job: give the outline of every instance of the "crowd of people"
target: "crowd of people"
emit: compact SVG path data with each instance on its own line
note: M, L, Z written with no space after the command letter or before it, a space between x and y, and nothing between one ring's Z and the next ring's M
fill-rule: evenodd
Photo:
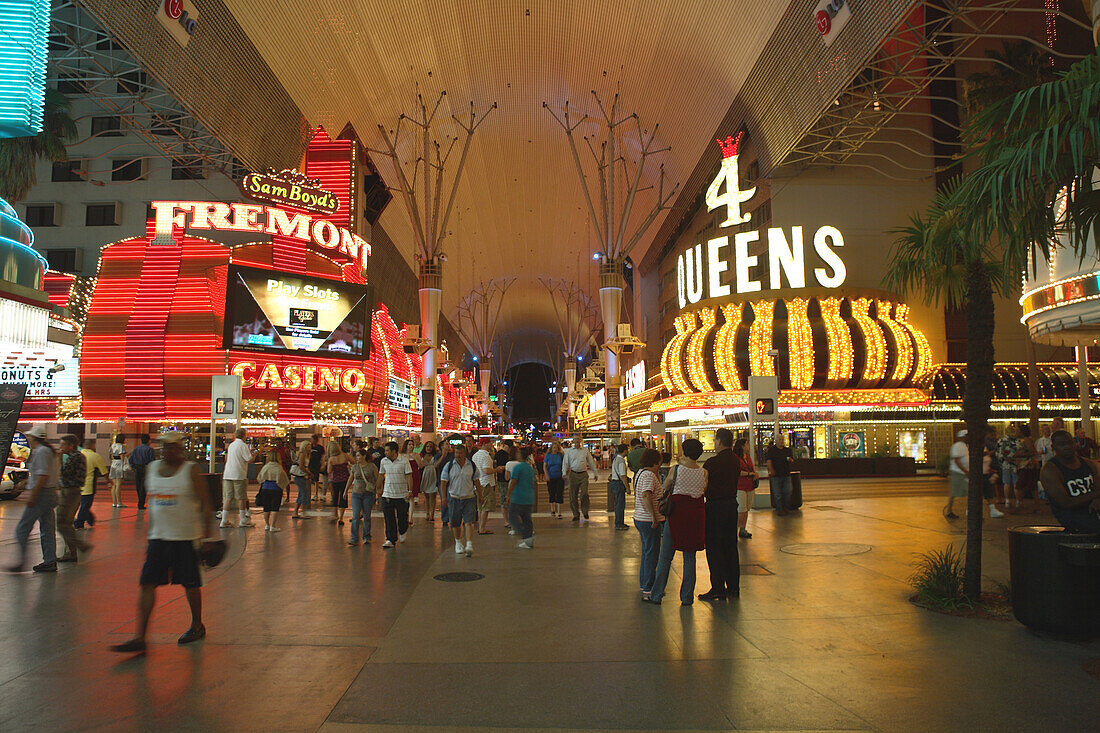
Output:
M578 435L567 448L556 440L548 447L465 436L435 442L409 438L400 444L371 438L348 443L315 435L294 447L284 442L253 450L242 427L225 449L220 512L213 504L207 478L186 455L182 433L164 432L158 438L162 454L159 460L147 434L129 456L122 441L111 444L109 469L95 449L95 441L64 434L55 449L40 426L28 430L27 502L16 529L18 560L8 571L24 571L30 532L38 524L43 561L32 568L37 573L57 572L58 563L75 562L93 549L85 532L96 524L93 499L99 477L110 479L113 506L121 506L120 477L133 474L139 510L148 509L148 544L141 574L137 634L114 650L140 653L158 586L182 585L193 619L178 643L191 643L205 637L201 604L202 564L218 562L226 547L215 527L217 513L222 529L252 527L252 509L262 511L264 531L277 534L282 507L292 503L295 523L321 516L342 527L350 520L348 546L372 543L371 516L376 505L383 517L386 551L401 547L416 522L449 528L457 555L473 556L475 536L492 534L491 517L498 512L521 551L535 547L533 516L539 482L545 481L551 518L561 520L567 505L573 522L581 527L590 523L590 483L606 465L614 530L626 530L626 496L634 495L633 522L640 539L639 586L643 603L661 604L677 551L682 555L681 605L692 605L696 598L712 602L740 596L739 540L751 539L746 520L760 479L745 441L724 428L715 431L715 454L702 463L703 444L697 439L684 440L677 460L640 440L603 449L599 460ZM1100 468L1094 460L1099 447L1082 432L1071 436L1057 420L1033 440L1025 427L1010 426L1000 438L991 430L984 442L984 486L991 513L1035 511L1040 499L1049 499L1055 518L1073 531L1100 532ZM791 471L795 458L780 436L763 454L776 514L791 511ZM943 513L954 519L953 500L966 494L969 456L965 430L959 432L950 452L951 498ZM705 551L711 589L696 596L696 554ZM57 556L56 533L63 536L65 552Z

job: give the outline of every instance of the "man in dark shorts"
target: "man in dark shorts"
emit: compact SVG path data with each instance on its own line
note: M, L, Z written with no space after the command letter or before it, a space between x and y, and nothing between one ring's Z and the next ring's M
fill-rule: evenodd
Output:
M149 619L155 604L156 587L169 584L182 585L192 616L191 626L178 640L179 645L187 644L204 638L206 633L202 620L201 588L203 581L197 543L212 534L212 512L205 482L196 463L187 461L182 445L183 433L170 432L161 434L164 458L149 465L146 486L148 499L149 521L147 555L140 579L141 590L136 635L128 641L111 647L112 651L127 653L143 653L146 647L145 640Z

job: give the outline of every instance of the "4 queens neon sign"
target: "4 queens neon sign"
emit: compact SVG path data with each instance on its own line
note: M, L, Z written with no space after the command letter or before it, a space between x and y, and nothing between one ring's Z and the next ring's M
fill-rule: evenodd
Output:
M170 236L172 228L199 230L221 230L285 236L336 252L364 267L371 252L371 245L356 234L325 219L314 217L309 214L291 212L275 207L256 204L184 201L157 201L150 203L155 215L156 234Z

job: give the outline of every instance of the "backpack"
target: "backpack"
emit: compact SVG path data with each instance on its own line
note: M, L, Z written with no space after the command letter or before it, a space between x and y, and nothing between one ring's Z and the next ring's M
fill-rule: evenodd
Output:
M658 502L658 511L667 519L673 511L674 506L672 498L675 488L679 464L671 469L672 473L672 480L667 490L661 496Z

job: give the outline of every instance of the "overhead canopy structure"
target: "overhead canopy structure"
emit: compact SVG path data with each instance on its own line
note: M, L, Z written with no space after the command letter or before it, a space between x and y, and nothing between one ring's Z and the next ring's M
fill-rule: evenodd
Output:
M454 312L459 298L482 281L518 272L551 275L594 285L592 253L598 249L565 135L541 104L570 106L597 115L592 90L610 98L618 91L626 108L636 111L646 124L660 123L661 147L672 146L663 159L669 180L683 180L696 164L788 3L753 3L732 12L697 0L658 3L632 0L611 4L535 1L519 5L474 6L453 0L428 3L355 0L323 0L313 3L279 0L267 3L224 0L229 9L310 123L337 130L349 121L369 147L381 148L378 123L389 125L419 92L429 99L446 89L446 117L497 102L499 107L480 129L471 147L445 247L450 263L444 270L442 312ZM557 331L553 307L537 308L526 298L508 298L499 325L518 337L531 331ZM390 206L379 221L413 266L415 237L400 207ZM397 185L386 161L377 161L389 184Z

